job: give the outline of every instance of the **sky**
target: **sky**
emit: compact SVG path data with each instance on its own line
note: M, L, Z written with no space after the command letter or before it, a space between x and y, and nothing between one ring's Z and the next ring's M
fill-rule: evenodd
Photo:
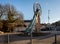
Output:
M42 13L40 17L41 23L48 23L48 9L49 11L49 15L50 19L49 22L52 23L60 20L60 0L0 0L0 4L4 4L3 5L8 3L12 5L17 9L15 10L22 12L24 17L24 20L31 20L33 17L34 13L33 9L33 5L36 1L37 2L41 5L42 11Z

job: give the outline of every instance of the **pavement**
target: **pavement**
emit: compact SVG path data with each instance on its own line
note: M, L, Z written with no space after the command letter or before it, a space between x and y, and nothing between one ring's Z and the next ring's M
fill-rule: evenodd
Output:
M21 33L9 33L7 34L7 33L2 35L0 34L0 44L30 44L31 43L31 39L30 36L21 35ZM34 36L32 37L32 44L53 44L53 42L55 41L54 34L48 34L46 35L45 33L44 35L40 35L40 36ZM59 43L60 44L60 35L59 34L57 35L57 44ZM9 34L9 36L8 35ZM9 42L8 41L9 40ZM58 32L59 33L59 32Z

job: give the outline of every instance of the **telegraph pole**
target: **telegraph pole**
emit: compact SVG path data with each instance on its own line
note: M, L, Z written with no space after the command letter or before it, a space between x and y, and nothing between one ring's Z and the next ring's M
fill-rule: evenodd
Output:
M50 15L49 17L50 11L49 9L48 12L48 23L51 23L49 22L50 20Z
M50 10L48 10L48 25L50 31Z

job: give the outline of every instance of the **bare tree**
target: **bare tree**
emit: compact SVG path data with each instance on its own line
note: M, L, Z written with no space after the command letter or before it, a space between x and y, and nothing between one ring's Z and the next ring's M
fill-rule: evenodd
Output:
M0 19L2 15L3 17L4 15L8 18L4 21L6 22L3 22L3 24L5 28L4 29L7 27L8 30L12 30L11 29L13 30L15 26L20 25L18 24L22 25L23 23L23 15L20 11L20 13L16 10L14 6L9 4L7 4L3 6L1 4L0 7L0 13L1 11L0 15ZM2 24L2 23L1 22L1 24Z

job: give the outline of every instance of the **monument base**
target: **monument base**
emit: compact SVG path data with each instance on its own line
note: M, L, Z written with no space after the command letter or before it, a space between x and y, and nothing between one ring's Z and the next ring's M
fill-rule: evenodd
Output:
M39 32L41 27L40 23L36 23L35 30L37 32Z

